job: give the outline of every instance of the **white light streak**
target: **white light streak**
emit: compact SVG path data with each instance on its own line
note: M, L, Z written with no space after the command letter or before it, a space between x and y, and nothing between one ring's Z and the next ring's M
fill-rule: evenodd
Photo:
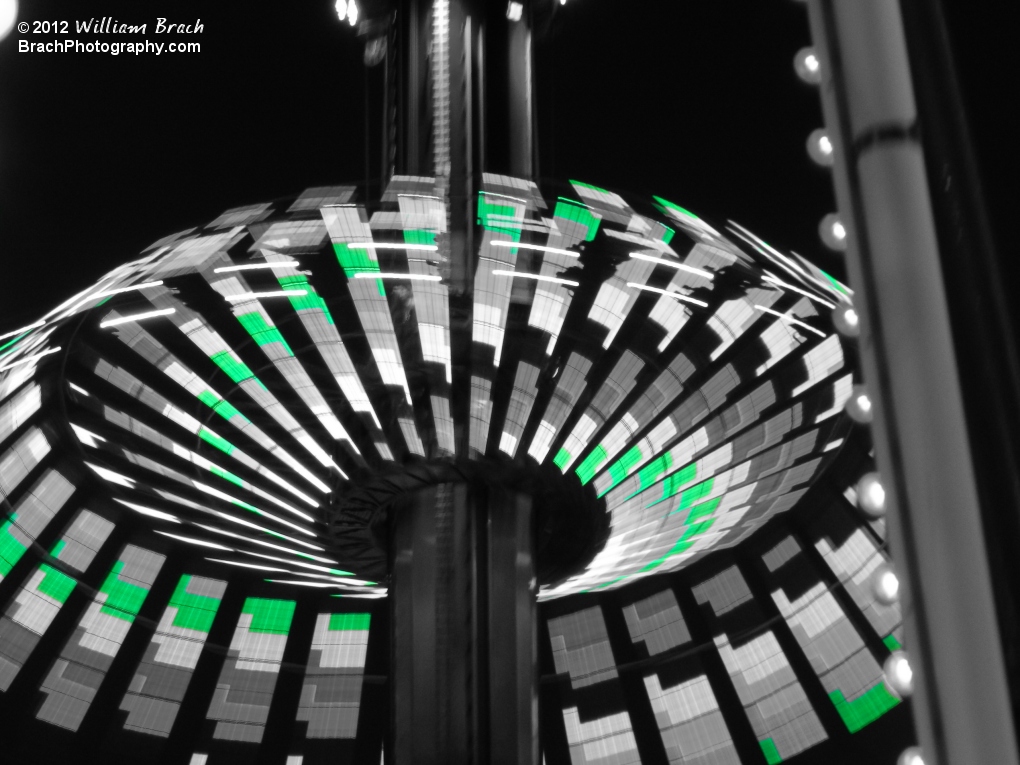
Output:
M714 279L714 274L710 272L680 263L675 261L659 258L641 253L630 253L630 258L652 262L658 264L685 271L701 276L710 280Z
M100 324L100 328L107 328L130 322L142 320L155 317L170 315L176 312L175 308L164 309L147 312L105 321Z
M633 282L628 282L627 286L632 288L664 295L679 301L689 303L703 307L707 307L709 303L677 293L654 287Z
M824 338L827 337L824 333L793 317L789 315L780 313L772 309L758 305L754 305L754 308L773 315L781 319L785 322L797 325L814 333Z
M346 588L356 586L353 582L346 583L334 582L314 582L295 580L289 580L267 579L266 581L273 583L277 583L316 588Z
M233 302L237 302L250 299L256 299L278 297L297 297L304 296L308 294L307 290L301 289L296 290L289 290L262 292L250 292L233 295L224 296L227 301Z
M32 324L28 325L19 329L0 335L0 340L1 340L20 335L30 330L44 326L46 324L42 319Z
M579 286L579 282L538 274L534 274L497 269L490 272L495 275L511 277L524 278L576 287Z
M253 264L235 265L225 267L221 267L214 269L214 273L219 273L250 270L275 268L278 267L296 267L300 264L296 261L280 261L278 262L257 263Z
M438 245L411 243L385 243L363 242L347 243L348 249L391 249L413 251L417 250L422 251L438 251Z
M256 544L272 549L311 559L325 563L329 563L339 565L338 562L323 557L301 552L285 547L247 536L199 523L193 524L205 530L234 538L240 540ZM298 544L306 544L298 540L290 540ZM323 549L309 545L306 545L314 549Z
M4 371L24 364L30 363L48 355L59 352L62 348L58 346L58 347L50 349L34 355L19 360L0 367L0 371Z
M146 507L120 499L114 500L143 515L160 519L176 523L182 523L177 517L171 514L151 508Z
M763 278L764 280L789 290L799 293L812 300L831 309L835 309L836 305L817 296L801 288L784 282L778 278L768 273Z
M396 272L359 272L354 275L354 278L361 279L370 279L374 278L383 279L394 279L418 281L431 281L436 282L441 281L442 277L438 275L402 273Z
M155 533L159 534L188 543L232 552L233 549L219 544L198 539L174 534L168 532L156 531Z
M565 249L541 245L515 242L504 240L491 241L492 246L511 247L521 249L531 250L563 255L576 258L580 258L580 253Z
M271 567L258 564L253 564L220 559L206 558L206 560L241 567L249 568L266 571L288 573L292 573L287 570L275 567Z

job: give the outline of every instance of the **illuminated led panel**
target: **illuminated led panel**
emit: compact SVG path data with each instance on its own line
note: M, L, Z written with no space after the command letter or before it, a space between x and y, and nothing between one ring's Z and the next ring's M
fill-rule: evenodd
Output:
M557 384L528 451L539 463L544 462L553 441L586 386L585 379L592 365L591 361L577 353L571 353L566 365L562 368ZM569 453L560 450L553 462L558 465L571 457Z
M767 761L777 763L828 738L819 720L772 631L767 631L734 645L726 633L717 635L714 640ZM744 579L735 567L731 567L691 589L696 601L709 606L716 617L728 617L726 621L733 629L743 625L749 616L753 622L761 617ZM739 615L733 613L736 609L749 604L753 606Z
M0 455L0 494L6 497L12 494L32 469L36 467L49 452L51 448L49 441L40 429L36 427L32 427L9 448Z
M363 208L337 205L324 207L320 211L330 236L337 259L347 278L347 285L383 384L399 387L403 392L407 406L412 404L405 370L382 279L356 278L361 274L381 273L375 247L349 247L350 244L373 243L373 236ZM414 432L409 438L404 435L409 447L421 441L410 415L405 413L404 420Z
M209 229L218 229L251 224L265 219L271 212L272 203L262 203L229 209L207 225Z
M223 480L269 501L290 513L311 522L312 517L302 512L259 487L223 468L195 452L173 441L152 428L131 416L107 406L102 409L106 420L131 432Z
M285 489L312 506L319 506L316 501L211 429L171 403L158 393L122 368L111 365L103 359L98 359L94 371L98 376L110 382L194 435L200 438L249 468Z
M33 543L38 535L42 533L73 493L75 486L56 470L50 469L45 472L16 504L0 526L0 582L6 577Z
M148 734L168 737L226 589L226 582L185 574L180 579L123 699L118 709L128 712L124 728Z
M713 765L740 765L740 761L727 726L707 677L702 675L670 687L663 688L658 675L653 674L643 679L670 764Z
M776 403L778 395L797 396L824 379L817 373L810 385L799 385L789 394L777 390L773 381L767 381L709 421L693 436L688 437L647 465L650 456L655 454L678 432L682 432L723 403L729 393L740 381L732 365L727 365L697 392L686 399L665 419L626 452L594 481L600 496L619 484L626 486L628 495L637 488L633 479L623 480L638 471L640 488L645 489L654 478L669 474L685 464L696 453L714 445L756 422L763 411ZM784 435L806 419L818 423L840 413L852 387L852 377L844 376L769 420L762 429L741 438L759 442L748 448L747 455L779 443ZM626 415L602 442L610 459L626 431L631 430ZM809 377L817 350L831 341L825 340L794 363L802 365ZM635 418L639 424L658 413L661 405L651 410L652 414ZM675 395L682 388L678 379L668 391ZM838 365L834 362L829 371L837 371L842 365L842 353L840 349ZM643 401L642 397L631 411L636 412ZM668 370L661 374L659 380L666 378ZM673 365L683 360L682 354Z
M6 691L49 627L77 584L74 578L48 564L41 564L15 596L0 620L0 690ZM49 554L75 572L84 573L114 528L114 524L87 510L81 510L65 534L54 546Z
M303 296L290 296L289 301L315 345L330 372L334 377L355 412L363 412L369 416L370 422L366 423L377 450L384 459L391 460L392 455L381 431L380 423L352 359L336 327L333 316L325 302L310 283L306 274L290 266L278 266L273 269L282 289L288 291L304 290L307 294ZM287 262L289 258L269 250L262 250L268 262Z
M563 449L570 455L579 455L588 449L591 437L615 414L615 409L621 401L625 399L634 388L637 377L645 366L638 356L629 350L625 350L605 381L593 397L592 401L567 437ZM605 460L605 450L600 444L578 468L577 472L582 484L587 483L595 473L597 466ZM570 456L556 464L565 472L574 461L574 457Z
M133 464L151 471L189 487L194 488L223 501L266 519L293 529L306 536L315 537L316 533L303 525L292 522L267 512L244 501L185 475L145 456L123 448L104 444L107 450L122 457ZM231 521L248 525L245 521L220 512L208 510L184 499L186 505ZM133 479L129 479L99 468L100 474L109 480L113 478L114 482L131 487ZM265 530L269 535L280 536L279 532ZM166 495L173 499L179 499L171 495Z
M486 450L491 410L490 394L493 375L500 364L508 312L514 279L510 276L494 274L494 270L514 272L517 259L517 247L497 246L494 242L519 242L528 200L512 198L499 193L483 191L479 193L477 215L483 230L475 271L472 339L474 346L487 346L492 349L491 365L476 355L471 392L471 410L470 447L482 454Z
M746 296L723 302L708 321L707 326L715 332L721 340L720 344L711 352L710 357L713 361L717 359L764 314L754 306L770 307L783 296L779 289L751 288Z
M358 454L358 449L294 353L269 314L257 298L235 299L239 296L253 293L252 289L240 273L219 275L212 271L206 271L204 275L212 288L228 300L230 310L245 330L318 420L334 439L345 441ZM221 264L231 263L226 256L222 256Z
M352 248L347 245L354 243L371 243L373 239L370 225L362 218L365 214L363 208L350 206L328 206L320 210L331 238L338 261L348 279L347 284L384 384L398 386L403 390L409 404L410 396L382 279L354 278L359 274L381 273L374 247Z
M612 651L601 608L597 606L591 608L547 620L556 674L569 673L572 687L576 689L595 684L618 676Z
M163 251L157 250L151 266L138 274L139 277L164 279L176 275L194 272L236 244L246 233L243 226L236 226L225 232L207 236L196 236L180 239L166 246Z
M605 451L607 461L619 454L628 444L632 444L622 457L595 481L596 488L600 495L619 482L632 471L648 460L657 451L656 444L661 443L664 436L654 431L634 444L634 434L643 429L682 394L685 381L696 371L693 363L681 352L642 393L638 399L613 427L603 440L601 445ZM672 425L666 426L666 431L674 429Z
M432 380L432 411L439 449L449 454L454 452L453 420L450 414L449 385L452 379L449 318L449 288L444 282L431 280L412 280L405 287L413 302L423 360L427 363L439 365L443 370L443 378ZM446 233L446 210L441 200L435 196L399 194L398 198L400 226L406 245L436 246L436 235ZM436 251L407 249L400 253L410 275L417 276L442 277ZM420 179L418 185L431 186L431 179ZM411 180L404 176L396 176L395 181Z
M864 528L859 528L837 544L832 536L824 536L815 543L816 548L837 577L858 608L891 649L897 649L902 641L902 615L899 603L884 605L876 601L871 584L875 569L888 561Z
M307 738L352 739L356 737L363 678L369 635L370 613L349 613L345 614L318 614L315 625L305 680L302 688L296 720L308 722Z
M757 368L755 374L760 375L784 358L806 340L805 335L810 336L807 330L783 320L778 320L765 328L760 337L769 352L769 357L766 362ZM786 314L799 320L814 317L818 315L814 307L808 299L804 298L796 303Z
M249 250L251 252L265 251L310 252L316 252L326 240L328 235L324 225L321 220L305 220L283 221L274 222L259 235L256 229L250 229L256 240Z
M355 186L335 186L331 187L313 187L305 190L288 209L288 212L307 211L317 211L321 207L328 205L336 205L348 203L351 199L355 191Z
M649 319L665 329L665 335L658 345L657 350L661 352L671 343L683 328L694 310L699 310L692 305L663 294L649 313ZM704 271L717 271L731 264L733 259L716 247L699 243L695 245L685 258L677 263ZM682 269L676 269L668 285L664 289L669 293L689 294L694 289L711 287L712 280L706 276Z
M566 734L570 752L572 765L601 765L611 763L615 765L640 765L641 761L629 714L625 711L592 720L582 721L577 707L570 707L563 710Z
M329 486L312 473L301 463L254 424L220 394L206 383L163 346L149 333L136 325L126 324L118 326L116 336L151 364L169 377L221 417L253 440L323 492L329 492ZM115 374L117 368L113 367L108 371L110 382L119 387L131 383ZM138 393L134 393L135 397L142 398ZM98 364L96 370L99 375Z
M788 537L763 557L767 567L777 573L772 577L780 586L772 592L772 597L811 664L849 731L856 732L885 713L899 702L885 687L882 669L823 581L810 568L796 541ZM791 599L788 592L800 594Z
M642 642L651 656L690 642L691 637L672 591L666 590L622 608L632 641L636 644Z
M602 343L604 349L609 347L640 294L640 290L636 290L627 286L628 283L644 284L655 267L651 262L634 259L628 259L619 265L613 275L603 282L597 294L588 318L606 328L608 332Z
M538 379L540 372L539 368L522 361L518 365L500 440L499 449L513 457L516 453L522 435L531 413L537 391Z
M294 601L248 598L245 602L207 714L208 719L217 720L213 738L256 743L261 743L296 604Z
M37 714L38 719L74 731L78 729L147 596L164 561L164 556L128 544L99 589L78 626L73 632L41 686L46 698Z
M552 219L543 219L548 228L546 247L562 250L572 248L576 245L593 240L598 228L598 218L584 208L560 199L557 203ZM546 281L537 281L528 324L549 333L549 341L545 351L547 356L553 351L572 299L572 294L567 285ZM540 275L546 277L557 277L566 269L577 266L578 257L556 252L543 252ZM596 196L601 190L575 183L575 188L583 192L582 196L590 192Z
M0 443L4 442L7 438L25 423L27 419L41 407L41 392L38 385L32 384L24 388L9 400L0 405Z
M834 333L806 353L803 362L808 374L808 380L794 389L791 395L795 396L811 387L843 367L844 359L841 343Z
M776 764L828 738L819 720L771 630L738 646L731 645L728 635L716 636L715 642L767 761Z
M298 422L276 397L255 375L219 334L206 323L204 319L177 299L166 288L159 288L150 299L157 308L174 308L175 312L167 318L217 366L239 386L250 398L272 417L325 467L336 467L326 452Z
M812 431L729 467L733 460L733 444L727 445L648 488L607 502L611 517L611 535L605 544L585 570L553 588L540 591L541 599L592 588L618 587L629 577L674 569L691 561L710 549L734 544L770 517L791 507L803 492L799 487L811 479L820 462L820 458L802 461L814 453L819 440L818 431Z
M632 463L631 468L640 464L646 453L650 455L658 453L675 437L686 432L694 425L720 407L726 400L728 396L741 382L739 375L732 364L728 364L719 370L698 389L690 394L644 437L640 443L641 455L632 455L632 459L637 457L638 462ZM679 360L680 372L688 374L686 361ZM640 423L635 419L629 426L636 429ZM668 385L672 382L660 374L660 378ZM609 445L619 450L618 440ZM606 460L601 458L597 464L602 465ZM623 420L627 423L629 415L625 415ZM613 455L607 452L606 459ZM590 481L591 475L586 476Z

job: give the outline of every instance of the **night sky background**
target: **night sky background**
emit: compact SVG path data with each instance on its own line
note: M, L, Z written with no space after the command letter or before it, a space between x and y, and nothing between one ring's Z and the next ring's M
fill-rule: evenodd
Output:
M12 33L0 48L0 332L28 323L164 235L207 222L228 208L294 194L309 186L361 181L365 174L365 79L361 39L337 19L330 0L285 3L82 0L22 0L19 20L81 20L109 15L125 23L149 23L149 40L199 41L201 53L132 55L18 53L18 39L44 41L52 36ZM842 274L840 259L825 249L816 234L818 220L835 207L828 172L811 163L804 148L808 132L822 124L817 92L797 79L791 63L798 48L810 44L806 8L793 0L714 0L707 2L636 0L572 0L560 10L553 30L537 45L536 72L543 177L578 179L616 190L660 195L718 222L731 217L779 247L799 252L835 274ZM1015 83L1003 3L975 5L954 0L946 6L1001 252L1004 246L1010 173L1000 151L1016 138L1016 118L1008 115ZM189 23L201 17L205 32L189 37L152 35L157 16ZM372 69L368 95L378 101L382 79ZM378 144L377 115L372 108L371 141ZM371 146L371 169L378 175L378 148ZM135 39L108 35L106 41Z

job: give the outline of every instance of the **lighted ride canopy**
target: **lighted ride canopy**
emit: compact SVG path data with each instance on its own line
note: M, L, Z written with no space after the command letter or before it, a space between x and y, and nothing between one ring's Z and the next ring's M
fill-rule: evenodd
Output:
M0 680L9 703L42 689L43 705L16 714L120 744L103 711L127 713L122 727L218 758L247 756L225 742L260 743L259 757L377 759L384 727L388 758L395 762L538 762L539 731L557 730L573 762L638 761L650 748L673 761L778 761L878 718L897 701L884 691L878 660L898 645L896 607L880 608L865 581L883 559L872 533L844 507L813 537L760 550L767 590L745 564L616 608L608 627L580 595L618 591L738 546L828 475L839 493L858 478L860 448L839 463L852 427L843 409L855 378L854 350L833 329L852 310L847 289L796 254L781 253L736 223L709 222L664 198L625 196L579 181L534 183L529 22L544 4L509 22L500 9L443 1L363 9L362 27L398 73L391 95L401 117L387 130L388 180L377 194L352 185L229 210L208 224L164 238L36 322L1 339L3 538ZM591 700L615 691L613 619L621 613L650 656L684 646L683 615L707 608L699 635L723 662L710 674L674 679L668 671L629 691L657 722ZM556 673L570 678L557 723L538 722L536 601L549 601L548 644ZM389 713L365 732L361 672L386 676ZM142 630L131 629L150 589L169 606ZM390 656L372 658L367 626L388 621ZM304 614L309 588L344 597ZM307 739L264 735L307 721ZM729 728L709 687L730 695ZM121 644L138 668L117 670ZM105 682L116 670L134 672L129 684Z
M696 561L712 550L740 543L775 514L789 510L835 457L851 423L842 411L853 381L852 363L829 315L848 306L846 289L800 257L782 254L736 224L716 227L665 199L632 200L578 181L546 193L529 181L486 175L478 195L471 321L452 323L447 278L447 209L431 178L396 176L379 202L364 204L353 187L313 188L295 198L229 210L206 226L166 237L6 342L0 362L8 430L44 415L5 449L4 491L16 496L21 477L55 452L121 512L93 523L146 526L232 574L249 570L261 578L295 587L326 587L361 598L383 597L399 549L390 554L388 512L415 515L405 496L461 483L536 498L539 600L613 588ZM59 508L19 524L32 541ZM457 450L457 433L466 434L467 450Z

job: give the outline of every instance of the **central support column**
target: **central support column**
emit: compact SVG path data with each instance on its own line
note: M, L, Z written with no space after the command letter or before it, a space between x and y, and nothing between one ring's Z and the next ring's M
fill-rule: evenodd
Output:
M392 738L386 761L396 765L462 763L510 763L530 765L538 761L535 595L531 497L498 487L461 484L440 484L411 495L391 510L392 583L390 597L393 629Z

